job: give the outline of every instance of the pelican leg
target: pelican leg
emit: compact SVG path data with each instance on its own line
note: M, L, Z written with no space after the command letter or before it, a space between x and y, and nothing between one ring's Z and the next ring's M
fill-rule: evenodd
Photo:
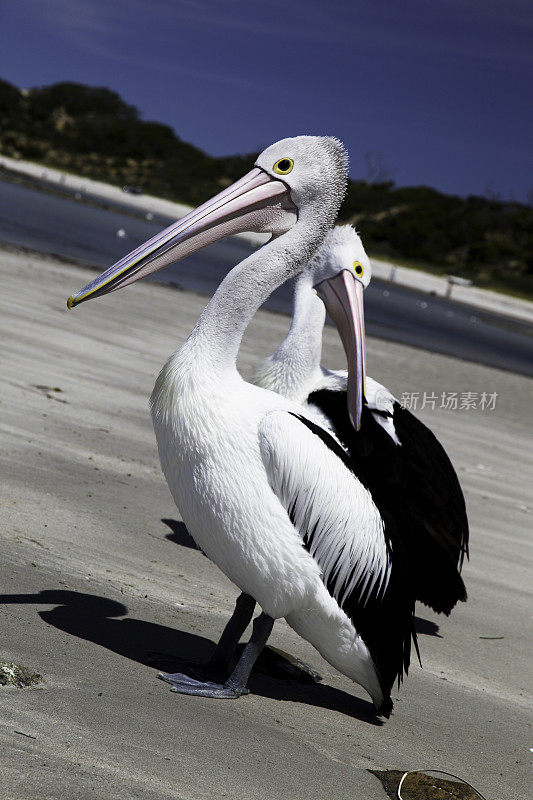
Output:
M255 599L243 592L237 599L234 611L221 636L213 654L206 665L206 669L210 674L227 676L230 670L235 650L241 637L252 618L255 607Z
M195 675L188 675L183 673L167 674L161 673L157 676L164 680L179 679L180 683L188 683L195 686L200 682L224 681L230 673L235 657L235 652L240 639L252 618L255 607L255 599L243 592L237 598L234 611L223 632L212 656L205 665L193 668Z
M223 699L233 699L249 692L246 687L252 667L268 640L275 620L262 612L254 621L252 635L229 678L225 682L220 684L210 681L195 680L188 676L180 673L170 674L160 674L158 677L172 685L172 691L192 695Z
M272 630L274 622L273 618L262 612L254 621L252 635L244 650L231 675L225 685L236 692L238 696L249 691L246 687L251 671L258 657L266 644Z

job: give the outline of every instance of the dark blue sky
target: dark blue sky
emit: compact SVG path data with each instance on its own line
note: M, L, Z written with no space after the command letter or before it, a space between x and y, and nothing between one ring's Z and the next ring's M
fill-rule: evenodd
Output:
M521 200L533 193L532 0L45 0L4 0L2 7L2 45L0 49L0 76L24 88L64 80L109 86L140 109L144 117L172 124L179 136L216 155L253 151L284 137L305 133L332 134L342 139L350 150L353 177L366 176L366 153L382 153L382 161L399 185L426 183L451 193L496 193Z

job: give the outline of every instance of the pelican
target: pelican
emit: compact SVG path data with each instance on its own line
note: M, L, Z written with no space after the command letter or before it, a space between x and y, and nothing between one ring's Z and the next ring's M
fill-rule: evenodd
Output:
M467 601L467 592L459 571L468 552L468 522L463 494L455 471L444 449L430 430L397 400L388 389L365 374L363 291L371 281L371 265L359 236L350 225L336 227L328 232L323 243L295 283L293 317L289 333L277 350L256 369L252 382L307 406L336 437L355 462L358 476L379 506L392 515L411 559L416 598L439 613L449 614L458 601ZM347 402L348 378L346 371L330 371L320 366L323 327L326 313L324 302L337 319L348 358L355 359L359 367L358 382L363 382L365 401L350 421ZM358 346L353 345L353 326L343 325L344 312L335 295L345 291L345 282L353 294L353 307L358 319ZM325 270L339 276L321 286L320 277Z
M242 592L240 602L216 649L224 665L251 617L256 601L261 609L250 638L230 675L220 682L178 673L163 676L177 692L220 698L236 698L247 692L248 676L277 619L283 618L335 668L362 686L372 698L376 712L389 717L392 708L391 687L408 670L413 629L414 599L401 541L390 521L382 516L341 445L302 404L244 381L236 369L236 358L244 330L258 308L278 285L302 271L334 223L346 188L347 156L342 144L334 138L304 136L282 140L262 151L250 173L127 255L66 302L69 308L127 285L222 238L242 231L271 232L272 239L229 272L211 299L185 343L172 354L160 372L151 397L151 410L162 469L183 520L199 547ZM349 399L358 406L355 389Z

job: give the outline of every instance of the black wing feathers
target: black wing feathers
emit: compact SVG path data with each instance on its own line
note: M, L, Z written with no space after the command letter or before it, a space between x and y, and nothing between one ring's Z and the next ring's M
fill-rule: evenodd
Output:
M368 489L381 512L393 518L409 556L417 599L439 612L449 614L457 602L466 600L467 594L459 570L468 551L468 524L464 499L455 471L446 453L432 432L412 414L396 402L393 411L393 420L400 447L395 443L374 417L375 412L363 407L361 430L355 433L348 416L345 391L321 390L310 395L307 401L318 407L330 420L337 436L346 448L356 467L358 477Z
M395 402L394 411L394 423L398 437L404 447L410 470L423 490L420 494L424 509L424 513L442 536L453 559L461 568L465 555L468 559L468 548L469 530L464 497L455 471L447 454L432 432L408 410Z

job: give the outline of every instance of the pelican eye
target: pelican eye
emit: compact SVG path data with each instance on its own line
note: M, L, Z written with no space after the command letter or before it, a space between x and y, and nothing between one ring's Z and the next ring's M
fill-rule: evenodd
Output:
M291 159L287 158L282 158L275 163L273 167L274 172L281 175L285 175L291 172L295 163Z
M353 262L353 267L355 272L357 276L362 277L364 273L364 268L360 262L356 261Z

